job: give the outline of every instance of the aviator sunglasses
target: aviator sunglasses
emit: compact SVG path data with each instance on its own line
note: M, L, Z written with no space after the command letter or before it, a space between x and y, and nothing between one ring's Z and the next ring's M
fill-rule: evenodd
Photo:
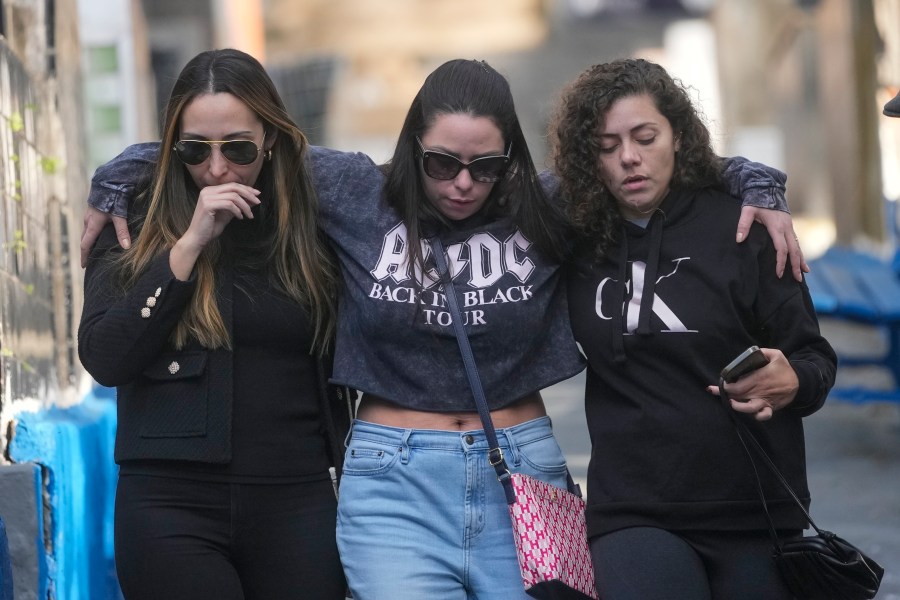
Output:
M436 180L451 180L457 177L462 169L467 169L473 180L485 183L494 183L502 179L508 164L511 150L511 144L505 155L487 156L476 159L466 164L452 155L432 150L426 150L417 135L416 140L420 148L422 167L426 175Z
M253 141L245 140L179 140L173 147L180 160L187 165L199 165L210 157L213 145L217 145L225 158L230 162L237 165L247 165L253 163L263 149Z

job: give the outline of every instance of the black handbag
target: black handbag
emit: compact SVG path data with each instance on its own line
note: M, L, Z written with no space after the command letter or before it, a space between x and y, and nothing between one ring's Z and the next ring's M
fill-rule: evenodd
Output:
M871 600L877 592L885 570L875 561L852 544L831 532L821 529L815 524L803 505L777 467L744 423L739 420L730 406L728 397L724 390L724 380L720 379L719 386L721 397L736 429L737 434L750 461L756 480L757 488L773 542L773 559L783 579L793 594L801 600ZM747 444L749 439L755 450L804 514L815 535L783 540L779 538L767 506L753 454Z

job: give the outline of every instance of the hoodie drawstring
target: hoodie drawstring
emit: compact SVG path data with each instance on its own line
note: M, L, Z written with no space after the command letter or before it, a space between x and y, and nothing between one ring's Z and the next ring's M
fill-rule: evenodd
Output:
M658 274L662 235L666 216L662 210L656 208L656 212L648 225L650 238L644 274L637 328L634 334L641 335L651 335L650 321L653 310L653 300L655 296L655 287ZM619 245L619 267L616 305L620 309L614 312L612 332L613 357L615 364L623 364L627 359L624 343L624 337L627 333L625 315L628 309L625 298L628 285L628 271L629 257L627 232L623 229L621 241ZM634 295L634 271L632 267L631 279L632 293Z
M625 323L624 314L627 309L625 299L628 285L627 276L628 254L628 242L626 233L623 228L619 249L619 266L617 291L614 306L618 308L613 312L611 329L613 336L612 342L613 350L613 359L616 364L624 363L627 358L624 347Z
M638 326L636 333L640 335L650 335L650 319L653 307L653 300L655 296L655 288L658 272L663 226L665 219L665 213L657 209L650 223L650 245L647 256L644 277L644 285L642 294Z

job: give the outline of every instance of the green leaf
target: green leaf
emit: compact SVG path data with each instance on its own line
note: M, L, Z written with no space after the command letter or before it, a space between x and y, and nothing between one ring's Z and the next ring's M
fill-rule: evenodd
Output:
M10 127L13 133L21 132L24 128L24 120L19 112L14 112L9 116L9 121Z
M14 238L12 242L7 242L3 244L5 249L11 249L15 252L19 252L24 250L27 248L27 244L24 239L24 232L21 230L14 230Z
M56 173L60 165L60 161L55 157L42 157L40 163L41 163L41 167L45 174L52 175Z

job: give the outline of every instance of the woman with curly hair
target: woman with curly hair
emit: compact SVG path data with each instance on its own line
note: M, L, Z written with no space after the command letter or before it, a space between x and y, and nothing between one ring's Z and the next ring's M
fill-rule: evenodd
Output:
M775 249L762 227L755 224L744 244L734 244L733 232L740 215L740 205L720 190L720 160L710 148L710 137L685 88L659 66L641 59L598 64L584 72L565 92L555 121L554 160L567 208L580 234L577 255L568 277L570 316L576 337L588 359L586 411L593 448L588 474L587 519L598 591L602 599L791 599L771 559L771 541L750 467L726 410L717 401L719 370L749 345L761 346L769 364L725 387L734 412L744 419L808 505L802 418L820 409L835 378L836 357L821 334L805 283L774 275ZM800 535L807 520L768 473L760 473L775 523L785 536Z

